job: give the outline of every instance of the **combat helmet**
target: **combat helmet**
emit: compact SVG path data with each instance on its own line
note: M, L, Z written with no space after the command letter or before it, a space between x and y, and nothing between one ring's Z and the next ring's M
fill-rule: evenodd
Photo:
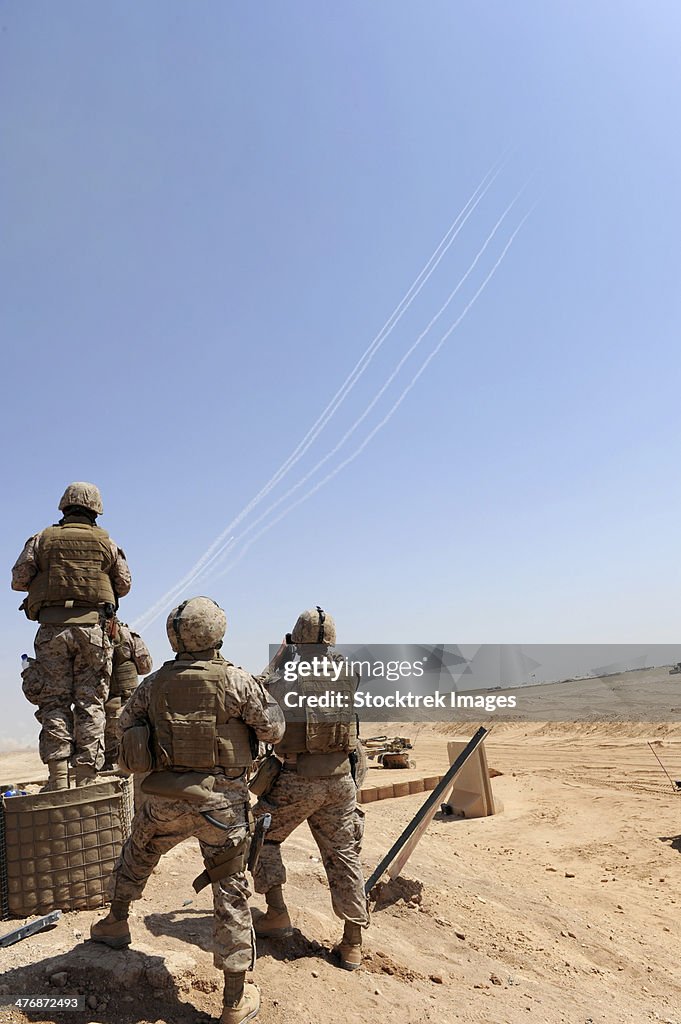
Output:
M291 639L294 644L326 644L332 647L336 642L336 631L335 622L332 616L325 611L318 605L315 609L306 610L300 614L291 633Z
M69 483L59 503L58 510L63 511L70 506L79 506L88 509L96 515L103 515L103 507L101 495L97 486L91 483L82 481Z
M220 648L227 628L226 613L210 598L200 596L185 601L170 612L166 624L167 635L172 649L177 653L205 651Z

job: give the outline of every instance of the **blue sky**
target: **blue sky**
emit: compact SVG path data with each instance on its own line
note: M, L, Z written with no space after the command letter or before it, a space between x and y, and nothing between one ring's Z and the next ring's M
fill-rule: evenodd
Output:
M104 525L127 551L135 579L121 615L133 622L179 579L294 449L374 337L490 166L508 150L512 156L436 271L316 443L285 480L291 485L341 438L462 275L502 211L531 174L533 179L477 269L418 354L424 357L461 310L524 212L540 202L479 300L391 419L357 460L256 542L230 573L196 583L225 607L231 625L227 655L255 670L301 608L323 603L349 642L674 642L678 623L679 254L679 6L671 3L343 3L244 4L165 2L0 4L1 205L3 502L2 548L7 574L27 535L55 520L58 497L70 479L94 479L104 492ZM31 731L31 711L19 692L18 655L30 647L34 629L16 610L19 598L7 588L0 600L0 667L9 736ZM422 360L412 359L356 438L378 421ZM158 662L166 653L162 618L144 633Z

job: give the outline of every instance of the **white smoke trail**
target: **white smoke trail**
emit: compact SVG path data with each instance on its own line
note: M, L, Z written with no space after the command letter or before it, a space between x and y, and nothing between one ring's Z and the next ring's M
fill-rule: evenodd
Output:
M397 411L409 393L451 335L461 323L489 282L502 262L518 234L535 208L536 203L522 219L510 237L498 258L472 297L454 322L442 336L414 376L385 415L373 428L351 455L344 459L331 471L254 535L244 546L238 557L232 560L215 578L223 577L242 559L253 544L292 511L310 498L357 458ZM236 537L236 543L241 539L241 536Z
M271 491L300 459L316 439L363 374L376 353L420 292L453 243L467 221L505 166L509 156L505 156L498 159L483 177L412 284L331 400L302 440L279 468L249 503L231 521L182 578L133 622L136 629L143 629L150 625L158 616L183 590L202 576L212 563L232 547L232 532Z
M400 360L371 400L366 408L331 449L287 491L273 502L239 535L239 539L248 535L277 508L294 494L330 460L345 444L367 417L397 376L403 366L429 332L432 327L447 309L475 268L505 219L527 187L527 182L518 192L497 221L465 272L442 305ZM222 553L216 555L212 565L204 570L206 578L212 578L227 554L226 548Z

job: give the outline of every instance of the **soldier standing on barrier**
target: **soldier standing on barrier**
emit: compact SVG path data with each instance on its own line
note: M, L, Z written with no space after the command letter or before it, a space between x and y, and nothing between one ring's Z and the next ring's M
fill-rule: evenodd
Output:
M118 761L118 736L117 727L122 708L133 693L139 682L138 676L148 674L152 669L152 659L149 651L141 636L116 617L112 622L111 637L113 645L112 668L109 692L105 705L106 722L104 735L105 751L104 771L114 769Z
M49 771L48 791L68 788L68 760L74 765L76 785L91 783L104 763L105 702L109 691L113 649L108 628L119 599L130 591L131 575L123 552L95 520L104 512L99 488L88 482L74 482L67 487L58 506L64 518L28 539L12 571L12 589L29 592L21 607L29 619L41 622L35 641L35 659L30 659L22 674L24 695L39 708L34 715L41 724L39 754Z
M352 773L357 749L357 733L352 698L358 684L358 676L345 671L331 683L328 674L308 672L314 667L314 659L343 660L329 651L336 641L335 624L332 617L318 607L300 614L290 636L300 658L295 684L287 683L280 672L270 679L269 690L282 706L286 720L286 732L282 741L275 746L275 753L281 761L281 771L271 787L262 794L254 810L256 814L271 813L272 820L254 876L255 891L265 894L268 910L254 925L258 936L285 936L291 932L291 921L283 895L286 874L281 855L281 845L297 826L306 821L319 848L328 880L334 913L345 922L343 937L337 949L341 966L350 971L361 966L362 929L368 926L369 919L360 859L363 817L357 813L356 788ZM286 706L285 694L293 690L304 697L331 689L343 693L347 701L347 713L334 710L324 715L314 716Z
M197 892L212 882L214 909L214 963L225 974L224 1005L220 1024L240 1024L257 1016L261 999L256 985L245 983L246 972L254 967L255 955L252 924L248 903L250 893L245 873L254 830L248 790L248 774L260 742L277 743L284 733L284 719L280 708L255 678L224 660L219 653L226 628L226 615L211 598L197 597L183 603L169 614L166 629L176 657L140 683L123 709L119 720L121 765L131 771L150 771L141 786L148 799L134 817L132 831L113 870L111 910L106 918L91 927L91 939L120 949L132 942L128 922L130 901L139 899L152 872L163 854L190 836L198 838L206 869L193 883Z

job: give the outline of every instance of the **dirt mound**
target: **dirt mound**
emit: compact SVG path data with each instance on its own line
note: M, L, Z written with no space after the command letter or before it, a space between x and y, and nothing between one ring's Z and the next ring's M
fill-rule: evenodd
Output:
M375 903L375 910L379 911L388 907L399 903L417 905L423 905L423 885L421 881L402 876L388 881L379 881L372 890L370 896Z
M424 975L402 964L397 963L393 958L384 952L379 950L367 953L363 965L364 969L374 974L382 974L397 978L404 981L411 982L418 980L424 980Z

